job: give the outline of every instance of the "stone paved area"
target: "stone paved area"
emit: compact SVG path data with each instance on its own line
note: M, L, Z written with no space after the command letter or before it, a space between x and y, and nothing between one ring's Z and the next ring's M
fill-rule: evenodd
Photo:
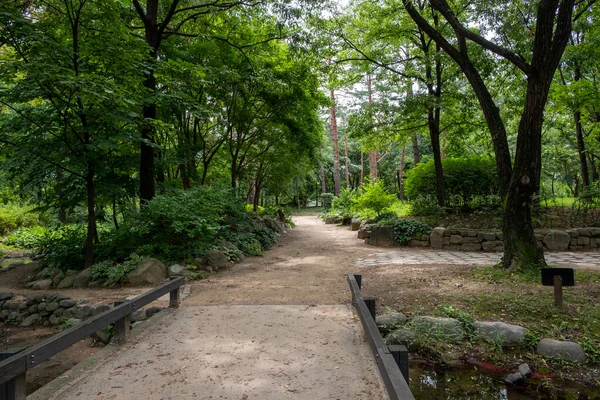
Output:
M356 266L365 267L390 264L411 265L434 264L486 265L496 264L501 260L502 253L467 252L449 251L406 251L402 251L370 254L364 258L358 258L354 264ZM571 264L577 266L597 267L600 268L600 253L588 253L563 252L559 253L545 253L546 260L550 264Z

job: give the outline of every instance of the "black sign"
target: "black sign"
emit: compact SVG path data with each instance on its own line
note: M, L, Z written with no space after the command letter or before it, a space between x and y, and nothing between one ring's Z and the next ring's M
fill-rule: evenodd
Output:
M562 286L574 286L574 270L571 268L544 268L541 270L542 276L542 285L547 286L554 286L554 276L560 276L562 281Z

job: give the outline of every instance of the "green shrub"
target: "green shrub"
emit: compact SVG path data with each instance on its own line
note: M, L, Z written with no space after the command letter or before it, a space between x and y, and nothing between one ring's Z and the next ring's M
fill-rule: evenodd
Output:
M476 196L484 196L497 195L499 187L495 163L493 159L480 157L466 157L462 158L447 158L442 161L446 194L445 202L447 207L463 210L473 208L473 201ZM408 172L405 182L405 194L407 198L414 201L421 196L435 196L436 187L435 170L433 160L426 163L422 163Z
M354 201L356 209L359 213L361 213L366 210L371 210L378 216L384 211L390 208L397 200L396 196L387 192L381 181L374 184L370 184L363 187L362 192Z
M92 280L102 282L108 285L119 283L125 283L125 276L136 268L137 264L146 258L133 253L127 260L121 263L115 263L111 261L103 261L93 265L90 271L90 276Z
M39 226L34 226L29 228L20 228L6 237L4 241L5 244L19 248L30 249L38 247L40 241L44 236L48 232L46 228Z
M426 196L419 195L415 199L411 201L411 215L416 216L439 216L445 214L445 209L439 206L438 202L436 197L430 195Z
M344 188L338 197L333 198L331 206L329 210L329 214L339 215L345 218L351 218L354 213L354 205L355 201L358 197L358 190L352 189Z
M402 245L406 245L411 240L415 234L430 234L432 230L430 226L424 223L418 221L404 220L398 220L394 225L394 238L395 242Z
M329 193L323 193L321 194L322 204L325 211L326 212L330 209L333 201L334 195L335 194Z
M71 269L76 270L83 269L85 262L85 242L87 230L85 226L77 225L65 225L54 230L48 231L44 236L40 238L38 245L38 251L41 261L41 266L44 267L58 268L64 271Z
M33 213L33 207L27 206L22 206L15 204L0 205L0 235L5 235L21 227L31 227L39 224L39 218L37 214Z

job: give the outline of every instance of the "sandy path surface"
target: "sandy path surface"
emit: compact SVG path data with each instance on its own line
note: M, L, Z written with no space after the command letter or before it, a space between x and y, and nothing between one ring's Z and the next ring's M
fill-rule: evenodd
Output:
M279 243L263 257L250 258L226 271L205 281L193 283L191 294L179 310L166 312L155 321L150 320L123 348L113 349L111 355L90 363L72 376L63 376L29 398L35 399L164 399L179 398L255 400L300 399L312 400L329 399L386 399L374 361L366 344L360 323L351 309L345 274L356 271L353 261L358 257L370 254L374 250L356 239L356 232L325 224L313 216L294 217L298 227L281 236ZM392 249L376 249L385 252Z
M360 273L361 269L353 265L357 258L366 257L374 253L396 253L399 248L380 248L365 245L362 240L357 240L357 232L351 232L348 228L325 224L314 216L294 217L296 227L280 237L279 243L262 257L250 258L213 278L193 283L192 296L186 301L186 305L248 304L350 304L350 296L345 276L349 273Z

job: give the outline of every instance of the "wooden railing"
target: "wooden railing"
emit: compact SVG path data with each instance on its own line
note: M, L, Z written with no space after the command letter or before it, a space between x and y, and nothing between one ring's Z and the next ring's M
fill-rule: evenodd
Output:
M170 292L170 308L177 308L180 302L179 289L184 284L184 278L180 277L173 279L161 286L130 300L117 305L113 308L86 320L54 336L18 353L4 361L0 361L0 385L5 384L10 388L10 397L6 400L21 400L26 398L25 388L27 371L60 352L91 335L95 332L114 323L115 333L114 339L118 342L122 343L126 341L129 335L130 325L130 314Z
M362 275L349 274L347 279L352 295L352 299L363 326L370 347L374 355L379 370L389 396L391 400L414 400L414 396L410 390L408 383L409 379L408 370L408 352L405 346L387 346L384 341L379 331L375 322L375 299L371 298L362 298L361 293Z

